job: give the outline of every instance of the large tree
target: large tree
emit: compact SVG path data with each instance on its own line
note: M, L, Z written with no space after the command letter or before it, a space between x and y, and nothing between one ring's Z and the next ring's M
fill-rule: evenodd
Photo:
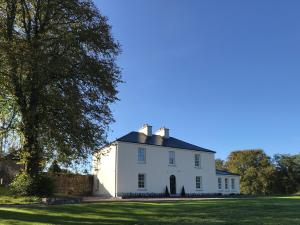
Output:
M258 149L256 150L247 150L237 151L231 152L227 159L226 166L229 171L240 174L241 176L240 184L241 192L247 194L268 194L272 193L275 169L271 162L270 158L265 154L263 150Z
M274 190L279 193L290 194L294 193L300 190L300 154L296 155L278 154L274 156L274 162L276 169L276 174L275 172L276 177L275 181Z
M119 51L119 46L112 36L106 19L90 0L0 0L0 100L0 104L7 104L12 109L9 116L17 120L16 126L20 133L21 151L21 159L25 166L25 171L30 175L35 175L41 170L45 162L50 158L56 157L59 161L68 162L77 159L84 159L97 147L104 143L108 126L113 120L109 105L117 100L117 86L120 81L120 73L115 61Z

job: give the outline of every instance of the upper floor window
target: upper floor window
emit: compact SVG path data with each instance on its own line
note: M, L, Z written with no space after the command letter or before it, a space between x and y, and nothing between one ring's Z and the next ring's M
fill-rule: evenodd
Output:
M218 189L222 189L222 178L218 178Z
M194 158L195 167L200 168L201 168L201 159L200 154L196 154L195 153Z
M235 189L235 179L233 177L231 180L231 189Z
M225 189L228 189L228 178L225 178Z
M146 149L144 148L138 148L138 163L146 163Z
M175 165L175 152L173 151L169 151L169 165Z
M138 174L138 188L141 189L145 188L146 186L146 179L145 174Z
M196 189L202 189L202 177L200 176L196 176Z

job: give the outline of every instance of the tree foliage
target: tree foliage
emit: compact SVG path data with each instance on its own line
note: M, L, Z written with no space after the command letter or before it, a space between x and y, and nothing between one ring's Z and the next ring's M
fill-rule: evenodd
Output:
M300 188L300 155L298 155L278 154L274 156L274 162L276 170L275 173L275 178L276 176L274 188L277 193L291 194L297 192Z
M230 172L236 173L241 175L240 184L240 188L242 193L249 194L268 194L272 193L273 182L274 168L269 157L265 154L263 150L257 149L259 150L251 150L237 151L231 152L226 163L226 166Z
M225 163L225 161L221 159L215 159L215 161L216 169L221 170L227 170Z
M259 150L244 150L231 152L226 161L216 159L216 168L230 171L231 172L241 174L240 185L241 192L245 194L292 194L300 191L300 154L296 155L279 154L275 155L271 158L265 154L263 150L257 149Z
M115 61L119 51L119 45L112 37L107 20L99 11L90 0L0 0L0 104L6 104L6 107L0 107L0 115L5 117L5 130L9 127L18 129L22 150L20 154L21 159L25 166L25 171L33 175L40 171L47 160L55 156L59 161L67 163L79 159L85 159L93 150L105 142L106 132L113 119L109 105L117 100L117 86L120 81L120 73ZM9 118L13 118L16 123L11 123Z
M58 173L62 172L62 170L59 165L57 161L58 160L54 160L48 170L48 172L54 173Z

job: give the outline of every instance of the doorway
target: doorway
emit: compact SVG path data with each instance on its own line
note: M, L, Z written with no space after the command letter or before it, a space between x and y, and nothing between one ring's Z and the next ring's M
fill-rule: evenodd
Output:
M173 175L171 175L170 178L170 194L176 194L176 177Z

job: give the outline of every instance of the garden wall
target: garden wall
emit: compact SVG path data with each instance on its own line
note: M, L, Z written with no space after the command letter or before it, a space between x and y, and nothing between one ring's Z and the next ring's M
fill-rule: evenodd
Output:
M48 173L47 175L53 179L55 187L55 193L65 194L72 195L91 195L93 191L93 176L91 175L70 174L61 173Z

